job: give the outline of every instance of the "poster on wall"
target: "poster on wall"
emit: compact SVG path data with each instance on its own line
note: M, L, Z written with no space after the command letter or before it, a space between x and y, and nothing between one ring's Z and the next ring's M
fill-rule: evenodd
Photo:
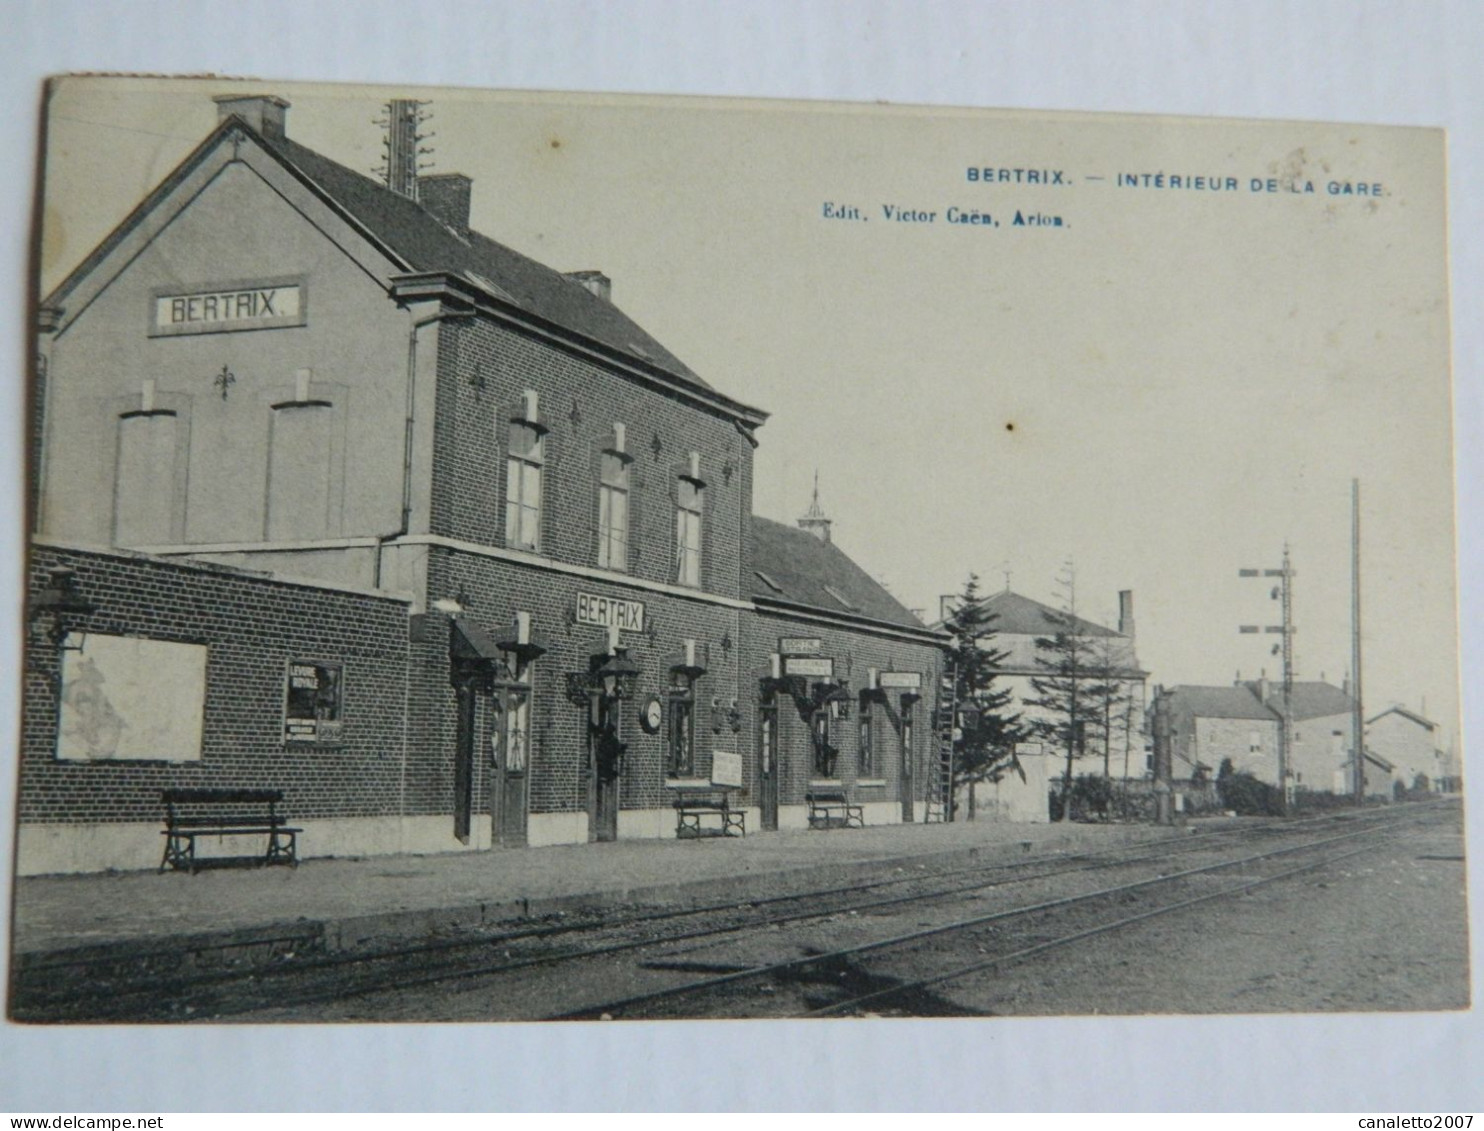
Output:
M93 634L68 636L62 658L62 684L57 759L71 761L132 760L180 762L200 760L207 653L205 645Z
M291 661L288 670L285 709L284 738L286 742L303 743L335 741L340 735L343 692L343 670L340 664L299 661Z

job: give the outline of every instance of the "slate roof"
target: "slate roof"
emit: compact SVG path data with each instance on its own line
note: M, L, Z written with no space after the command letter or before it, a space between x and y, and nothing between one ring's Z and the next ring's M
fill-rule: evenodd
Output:
M1235 686L1203 686L1181 685L1171 688L1171 709L1177 716L1273 721L1281 718L1283 691L1281 683L1269 683L1268 704L1264 705L1259 696L1260 682L1249 681ZM1342 690L1320 681L1295 681L1293 689L1293 717L1295 721L1346 714L1353 710L1353 700Z
M727 401L676 356L609 301L596 296L574 280L475 231L457 233L417 203L390 190L386 186L288 138L264 137L235 116L221 123L171 175L54 291L45 305L57 303L179 179L183 172L202 158L231 130L240 128L331 205L344 213L394 260L406 265L407 273L446 273L464 278L478 288L532 316ZM766 414L737 402L730 402L760 421Z
M921 630L924 624L837 547L802 529L753 515L754 574L746 580L755 599L806 606L836 616L855 616Z
M996 634L1050 637L1061 631L1070 631L1075 635L1085 637L1115 637L1121 635L1113 630L1073 616L1068 626L1067 614L1034 600L1007 590L982 600L979 606L995 618L992 628ZM934 627L943 628L941 620Z
M495 284L496 294L524 310L678 376L703 389L711 389L698 375L609 301L597 297L578 282L475 231L470 230L466 241L417 203L375 181L289 139L259 137L263 144L317 185L416 272L453 272L479 283L478 275Z
M1277 717L1273 711L1263 705L1247 686L1222 687L1181 685L1171 688L1171 709L1177 716L1272 721Z
M1417 724L1430 731L1437 728L1438 724L1418 714L1400 706L1394 706L1378 714L1367 721L1367 725L1374 723L1389 714L1397 714Z
M1314 681L1295 681L1293 687L1292 716L1296 721L1351 713L1354 709L1354 700L1342 690L1324 682ZM1269 689L1269 701L1275 711L1280 710L1283 698L1282 683L1272 682ZM1256 699L1258 684L1255 680L1244 684Z

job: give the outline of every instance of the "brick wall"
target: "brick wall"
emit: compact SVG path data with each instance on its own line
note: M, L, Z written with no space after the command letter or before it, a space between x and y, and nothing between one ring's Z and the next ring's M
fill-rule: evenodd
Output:
M283 789L293 819L397 815L401 798L404 701L408 678L407 607L404 601L293 584L204 565L127 554L76 550L37 543L30 564L31 593L38 592L56 566L75 569L80 592L97 609L88 626L92 632L207 645L206 692L200 761L174 764L149 761L61 761L56 758L58 654L47 633L49 618L33 618L28 637L19 784L20 824L159 821L162 787L255 787ZM343 729L335 745L285 744L283 735L286 665L290 660L340 661L344 666Z
M828 626L817 622L761 612L746 618L748 723L754 736L745 762L749 782L755 779L757 678L768 673L770 655L777 650L779 636L820 638L823 656L834 657L836 680L848 679L852 697L849 718L833 723L832 744L839 748L836 776L855 801L899 801L902 793L902 751L899 728L901 690L888 691L892 716L882 704L873 705L875 769L867 779L885 781L883 786L860 786L859 691L866 686L869 670L922 673L922 698L913 709L913 795L920 800L930 772L933 698L942 664L939 649L862 629ZM779 731L780 805L800 805L816 774L808 721L786 696L779 698Z
M626 424L631 482L630 575L661 583L675 581L675 487L691 451L701 452L701 477L705 482L702 589L735 598L742 588L743 519L751 513L751 445L726 417L508 327L481 319L439 325L438 406L434 434L433 533L483 545L504 546L507 426L520 412L523 389L538 392L541 423L545 425L541 554L564 563L596 567L599 455L611 443L615 421Z
M664 694L671 681L669 666L689 638L709 647L708 671L696 682L696 777L709 777L712 750L740 751L748 757L746 731L713 730L710 700L720 698L725 706L740 698L738 672L743 632L740 609L564 574L453 549L435 546L429 560L429 597L462 596L466 617L492 632L513 624L517 610L529 613L537 640L547 651L533 666L529 808L532 813L578 812L588 808L587 703L569 698L566 676L586 674L591 656L607 650L606 630L573 621L579 591L643 601L649 632L622 634L621 642L640 669L630 698L621 708L621 737L628 745L621 781L620 804L624 810L668 807L665 734L646 735L636 721L639 704L651 693ZM455 738L453 704L445 630L441 624L429 634L436 642L421 649L413 670L414 731L418 736L409 755L409 803L429 812L447 811L452 795L452 758ZM475 820L487 795L488 732L481 716L482 753L475 760Z

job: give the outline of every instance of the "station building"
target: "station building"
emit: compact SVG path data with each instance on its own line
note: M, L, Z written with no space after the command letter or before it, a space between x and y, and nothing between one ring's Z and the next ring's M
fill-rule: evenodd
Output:
M469 229L470 180L457 174L372 181L289 139L286 102L270 96L222 96L219 125L42 304L32 485L35 522L18 867L23 873L142 866L159 853L159 788L196 785L283 788L306 855L456 850L674 835L677 791L724 785L748 812L748 828L797 825L807 781L839 782L879 820L911 819L929 739L911 698L937 680L936 638L825 539L752 517L752 458L766 413L715 390L612 304L610 281L596 270L559 274ZM806 581L816 568L841 597Z

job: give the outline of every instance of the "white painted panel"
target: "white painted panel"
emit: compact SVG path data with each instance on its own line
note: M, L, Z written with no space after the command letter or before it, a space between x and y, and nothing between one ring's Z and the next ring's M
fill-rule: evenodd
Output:
M69 634L62 662L62 696L57 752L58 759L91 761L128 759L179 762L200 760L207 656L207 646L136 638L90 634L83 638Z

